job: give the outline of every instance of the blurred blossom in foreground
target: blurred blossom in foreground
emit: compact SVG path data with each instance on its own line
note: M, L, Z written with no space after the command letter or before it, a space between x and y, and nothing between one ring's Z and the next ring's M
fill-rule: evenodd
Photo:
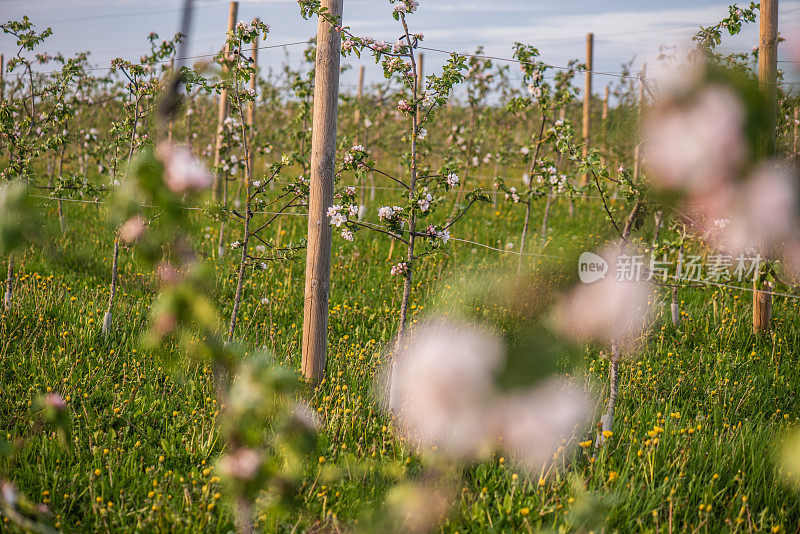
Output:
M624 349L632 349L639 341L644 333L649 316L650 306L651 285L645 281L637 281L637 276L632 276L633 280L619 279L617 273L625 269L619 258L624 257L622 249L609 249L600 255L608 264L608 271L604 278L591 284L580 283L557 304L554 316L556 329L565 336L579 342L595 342L609 344L613 339ZM647 279L647 274L642 268L638 276L640 280Z
M502 340L486 331L449 321L432 321L419 324L409 330L399 344L399 350L394 356L390 397L390 407L408 438L423 447L438 446L444 454L455 457L474 457L488 445L490 433L487 423L490 417L488 411L494 395L493 376L499 367L503 356Z
M156 150L156 155L164 166L164 180L168 188L175 193L181 193L189 190L198 191L210 187L213 182L213 178L204 164L192 154L190 150L185 147L177 146L170 143L161 143Z
M502 430L503 447L515 461L533 472L557 458L563 440L572 436L586 421L593 408L592 400L586 390L563 379L553 378L530 390L520 393L507 395L498 405L497 415L502 418L499 425Z
M786 246L798 240L797 202L796 179L787 168L778 164L762 164L752 175L731 197L725 216L730 222L711 236L713 242L719 247L734 254L750 253L756 251L767 257L780 255L787 250Z
M228 477L239 480L249 480L253 479L260 469L262 461L258 451L248 448L240 448L234 452L220 458L218 465L220 473Z
M391 519L395 523L397 532L406 532L415 533L428 532L442 522L455 496L451 490L429 483L418 485L407 483L394 486L389 492L386 498L386 508Z
M743 105L734 92L722 85L711 85L696 93L678 98L676 94L654 109L644 122L643 133L647 166L651 172L654 185L658 188L669 190L686 190L691 195L713 194L716 187L725 183L733 177L747 158L747 149L743 129L745 114Z
M129 244L139 239L143 234L146 228L146 222L140 215L136 215L127 220L120 229L119 234L122 241Z
M583 389L555 378L533 384L528 389L500 390L496 377L506 360L506 349L500 337L484 329L453 321L433 320L415 325L401 341L394 357L389 405L403 434L413 443L423 448L437 447L437 451L449 457L464 460L483 458L493 449L505 449L521 465L535 470L550 462L561 444L570 441L576 427L589 420L592 402Z

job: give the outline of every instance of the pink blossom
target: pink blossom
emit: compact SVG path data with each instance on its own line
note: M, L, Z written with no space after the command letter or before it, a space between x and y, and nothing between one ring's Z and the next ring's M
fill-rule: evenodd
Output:
M645 121L644 131L646 162L653 175L655 184L664 189L683 189L695 194L704 194L714 190L720 183L728 181L738 170L747 157L747 146L743 135L744 108L738 97L729 88L713 85L704 89L688 103L672 103L661 107Z
M591 341L605 343L615 340L622 345L632 345L638 342L645 329L649 312L649 306L651 289L649 283L638 280L633 276L631 281L617 275L624 266L619 259L625 257L622 249L609 249L600 255L608 263L608 270L604 277L592 283L580 283L556 305L555 314L555 327L564 335L578 341ZM642 268L641 280L646 280L646 273Z
M396 416L404 434L412 441L424 447L438 446L444 453L456 457L475 457L491 439L491 429L488 425L490 401L493 397L493 375L500 363L503 355L502 343L497 337L487 331L448 321L429 321L417 325L405 335L398 345L401 349L395 354L391 374L390 408Z
M161 143L155 153L164 165L164 181L168 188L175 193L181 193L189 190L198 191L210 187L213 182L213 178L204 164L193 155L189 149L168 143Z
M244 481L253 479L261 466L261 458L258 452L253 449L247 448L241 448L232 453L224 456L219 461L219 469L221 474L231 478Z
M119 230L119 235L123 242L127 243L131 243L138 240L143 235L146 228L146 222L141 216L136 215L127 220Z

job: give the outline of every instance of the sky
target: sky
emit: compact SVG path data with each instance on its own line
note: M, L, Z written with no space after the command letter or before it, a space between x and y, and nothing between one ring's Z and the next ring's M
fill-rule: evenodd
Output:
M543 61L563 66L571 59L585 60L586 33L595 33L594 69L600 72L619 73L621 64L635 58L634 69L644 62L654 66L661 45L686 49L691 35L701 25L712 25L727 15L727 3L711 0L673 0L669 2L642 0L563 0L559 2L539 0L420 0L420 9L408 19L411 31L424 34L423 46L461 52L472 52L481 44L488 55L510 58L515 40L539 47ZM175 0L0 0L0 21L19 19L26 14L38 28L51 27L54 33L43 48L52 53L59 51L67 55L80 51L90 51L92 64L106 67L114 57L137 59L146 49L146 35L153 30L165 38L176 33L182 1ZM307 40L316 33L316 21L302 20L295 0L241 0L238 19L247 21L257 16L271 26L270 36L262 45L277 45ZM344 22L354 33L394 42L401 32L392 17L389 0L344 0ZM228 0L196 0L195 19L190 44L190 55L214 53L220 46L227 24ZM790 80L800 80L790 59L800 59L800 0L780 0L779 31L787 40L779 46L779 59ZM263 69L279 68L283 61L299 64L302 45L259 50L259 62ZM758 22L748 25L740 36L723 40L723 49L745 51L758 44ZM448 56L434 52L425 52L425 69L428 74L439 67ZM354 68L342 75L343 91L355 90L358 69ZM379 81L381 71L368 59L364 59L367 83ZM608 84L619 80L612 76L596 75L593 90L598 93ZM0 34L0 51L7 56L16 52L13 41ZM361 63L352 56L345 61L355 67ZM519 69L512 68L515 77Z

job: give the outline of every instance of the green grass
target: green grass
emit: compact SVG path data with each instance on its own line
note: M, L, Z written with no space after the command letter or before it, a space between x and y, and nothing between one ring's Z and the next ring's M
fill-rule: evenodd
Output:
M106 340L99 333L107 298L111 234L93 206L68 204L69 231L45 251L29 249L19 261L14 307L0 318L0 432L19 449L0 463L0 477L9 479L34 502L47 504L55 527L67 531L228 531L234 527L233 511L211 466L223 447L216 428L220 412L210 368L179 353L174 368L137 346L157 284L151 272L140 272L128 250L121 253L120 297L115 310L115 333ZM782 484L776 461L783 433L795 426L799 415L797 353L798 300L775 298L775 337L758 339L750 333L750 293L715 289L682 289L684 319L680 329L668 324L668 303L640 355L623 365L620 400L612 438L594 459L592 449L579 449L563 469L541 475L522 472L503 457L461 469L451 511L440 526L443 532L526 532L546 529L668 532L770 531L774 528L795 532L800 521L800 501L795 490ZM274 523L256 525L263 531L359 529L369 524L390 487L402 473L420 473L422 460L397 435L374 401L373 386L384 346L395 333L402 287L388 270L403 254L381 237L361 232L353 245L334 237L327 377L311 398L323 419L318 458L310 458L299 506ZM277 361L298 369L302 330L303 260L249 274L236 335L254 347L268 346ZM417 276L413 306L415 317L456 304L441 301L444 287L517 263L517 257L454 241L448 254L427 260ZM519 239L522 210L483 206L452 234L501 248ZM575 217L568 218L565 199L558 200L552 214L553 234L578 249L603 243L607 224L598 205L578 203ZM67 398L75 446L69 451L39 421L34 400L52 390ZM226 321L230 313L236 267L231 257L217 263L214 296ZM582 376L602 395L608 365L591 346L573 375ZM303 217L285 217L281 227L284 241L303 238L306 223ZM213 229L205 239L207 221L198 220L195 234L200 252L210 255L215 245ZM536 206L531 243L537 242L542 206ZM561 247L554 239L537 250L558 256ZM328 479L331 465L340 475Z

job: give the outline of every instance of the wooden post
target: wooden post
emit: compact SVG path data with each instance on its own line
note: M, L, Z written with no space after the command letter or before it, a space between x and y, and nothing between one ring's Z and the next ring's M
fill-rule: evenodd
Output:
M251 54L255 71L253 75L250 79L249 86L250 91L255 94L257 89L258 69L258 55L259 37L257 33L256 36ZM247 116L248 126L253 127L255 123L255 115L256 101L254 100L249 107Z
M762 143L762 148L765 152L763 156L772 156L775 152L775 142L777 118L777 50L778 28L778 0L761 0L760 4L759 79L761 90L767 102L767 118L770 128L767 136Z
M644 86L644 79L646 75L646 64L643 64L640 74L637 113L637 128L641 127L641 119L643 107L645 103ZM638 182L641 169L641 143L637 142L634 155L634 163L633 176L634 182Z
M326 20L320 17L318 23L316 70L313 111L308 230L302 353L302 369L304 376L314 382L320 382L325 371L332 231L328 220L327 211L333 202L339 81L341 37ZM334 17L341 19L343 0L322 0L322 6Z
M417 68L417 86L416 90L417 94L421 96L424 95L425 88L424 75L424 56L422 52L418 53ZM420 106L417 106L416 115L417 113L417 122L419 125L422 115L422 110Z
M220 146L222 142L222 130L227 114L228 91L224 88L219 95L218 106L218 113L217 132L214 159L214 167L220 165ZM216 173L213 194L214 201L218 201L222 199L224 192L226 179L220 173ZM233 32L237 17L238 9L238 1L230 1L229 13L226 37ZM226 56L229 52L229 48L226 43L224 50Z
M601 153L601 164L606 164L606 159L605 155L607 143L606 137L607 133L607 126L608 106L610 90L609 84L605 86L602 104L602 112L601 119L602 117L601 132L601 144L602 148Z
M590 137L591 109L592 81L593 59L593 43L594 37L593 33L588 33L586 41L586 63L585 84L583 108L583 124L582 137L584 145L583 148L583 156L585 159L588 155ZM588 173L584 173L581 180L581 185L587 185L589 178Z
M362 123L360 110L362 103L365 68L362 64L359 69L356 110L354 116L355 127L359 144L364 145L367 136L366 129ZM365 209L366 188L365 177L361 176L360 181L359 210L358 218L363 219L362 213Z
M251 57L253 61L253 66L255 70L249 81L249 89L252 94L257 95L257 80L259 75L258 66L258 54L259 38L257 33L256 35L251 53ZM247 112L247 123L249 127L249 133L251 141L255 130L255 120L257 96L249 105ZM251 147L249 151L249 163L252 175L256 175L254 168L255 150ZM244 181L243 189L247 189L248 179L245 175L247 173L242 173L242 177ZM273 184L274 180L269 183Z
M171 143L173 139L174 122L172 118L172 114L170 114L168 125L168 141ZM174 58L170 58L169 74L166 81L170 80L170 79L174 78L175 74L174 69Z
M761 0L759 13L760 23L759 48L759 78L760 88L767 104L766 113L768 127L765 137L761 140L759 148L765 158L775 155L776 145L777 103L777 50L778 28L778 0ZM770 286L768 282L759 287L759 278L756 274L754 281L753 304L753 333L764 333L770 331L772 305L771 300L771 293L759 291L763 288L769 291Z
M753 333L758 334L770 332L771 326L772 296L770 292L773 286L768 282L764 282L759 288L758 278L754 278L754 285L753 316Z
M357 132L360 131L361 125L361 115L360 110L361 102L363 95L363 85L365 72L365 68L362 64L359 69L358 85L357 94L357 104L354 116L355 127Z

